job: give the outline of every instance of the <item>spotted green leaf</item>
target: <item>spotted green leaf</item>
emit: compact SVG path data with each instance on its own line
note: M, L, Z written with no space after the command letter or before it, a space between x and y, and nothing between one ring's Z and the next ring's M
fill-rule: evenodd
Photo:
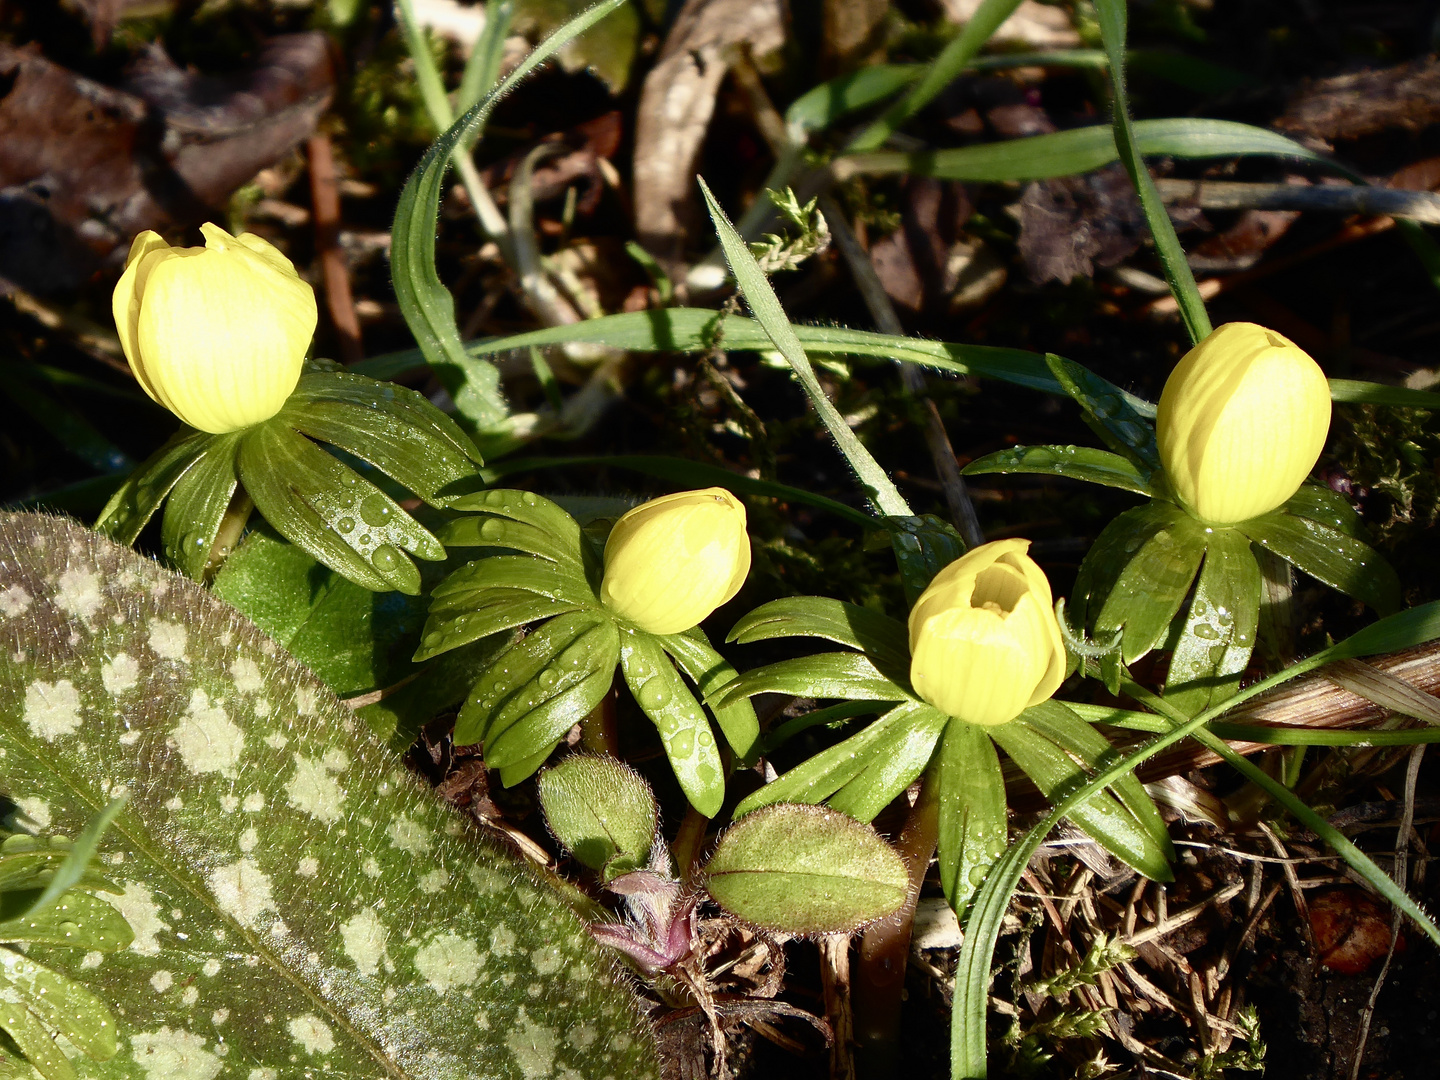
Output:
M55 973L57 1012L3 1010L20 1049L44 1058L51 1033L84 1014L76 987L113 1007L117 1022L115 1058L101 1065L82 1055L65 1060L81 1080L275 1080L309 1075L400 1080L656 1076L654 1045L630 995L553 882L490 845L436 798L310 673L232 609L191 582L103 538L58 519L6 514L0 530L0 779L33 819L72 836L113 795L130 794L101 846L101 868L121 892L98 895L127 921L134 940L113 954L35 944L27 954L0 953Z

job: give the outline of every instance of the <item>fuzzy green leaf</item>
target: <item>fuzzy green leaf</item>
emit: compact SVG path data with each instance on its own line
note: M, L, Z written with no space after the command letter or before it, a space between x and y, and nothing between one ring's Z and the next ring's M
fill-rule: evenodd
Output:
M578 754L543 772L538 779L538 794L548 826L555 837L582 865L603 873L605 880L645 866L658 828L659 809L649 785L637 772L613 758Z
M777 932L794 934L847 933L896 911L908 896L909 881L904 862L870 827L840 813L813 806L783 805L761 809L726 830L703 871L703 880L711 896L727 910L749 923Z
M9 602L0 624L0 733L7 788L72 835L111 794L129 790L130 800L107 835L101 861L122 892L106 898L135 931L131 946L95 960L82 950L36 945L20 960L47 967L105 1002L123 1004L115 1058L102 1065L77 1056L68 1065L83 1080L155 1080L159 1075L215 1080L240 1067L238 1075L387 1077L393 1080L521 1080L568 1071L584 1076L655 1076L655 1052L630 996L552 883L483 840L405 769L311 674L230 607L189 581L94 534L56 519L16 515L0 518L0 590ZM84 999L56 983L57 1013L27 1012L28 1024L7 996L0 1019L24 1049L43 1059L50 1032L87 1015Z

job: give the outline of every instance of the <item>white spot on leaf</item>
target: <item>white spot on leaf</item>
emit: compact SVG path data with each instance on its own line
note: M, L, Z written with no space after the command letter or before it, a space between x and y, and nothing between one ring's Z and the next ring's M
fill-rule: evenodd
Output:
M193 985L185 988L181 997L182 1004L187 1007L193 1006L198 1000L199 992L197 988Z
M123 892L118 895L102 892L94 894L116 908L129 925L134 935L130 950L138 954L150 956L157 955L160 950L156 937L158 933L168 931L170 926L161 920L159 905L155 902L151 888L142 882L129 881L120 883L125 886Z
M427 873L420 878L420 889L427 894L435 894L443 891L449 882L450 876L445 869L437 869Z
M253 693L263 688L264 681L258 666L253 660L245 657L238 657L232 663L229 669L237 690L242 693L248 694Z
M538 1080L553 1074L557 1040L556 1032L547 1026L533 1021L522 1006L518 1011L516 1022L506 1034L504 1041L526 1080Z
M201 970L204 976L212 978L220 972L222 965L218 959L212 958L205 962Z
M233 863L219 867L208 875L207 882L221 909L245 926L253 926L262 914L275 910L271 879L259 868L254 859L247 856Z
M163 659L186 661L186 649L188 641L188 635L184 626L175 622L157 620L151 624L148 639L149 647Z
M115 654L113 659L102 664L101 671L102 683L107 693L117 697L132 689L138 684L139 668L138 662L126 653L122 652Z
M152 987L157 993L162 993L166 991L173 985L174 979L173 973L166 969L162 969L155 972L149 980Z
M244 747L244 735L222 708L212 702L204 691L197 688L192 693L187 711L170 734L188 770L195 775L214 772L227 776L233 775Z
M428 830L421 824L415 821L407 815L401 813L386 831L394 847L412 854L422 855L430 853L432 845Z
M259 792L254 792L246 797L242 805L242 809L247 812L257 812L264 809L265 805L265 797L263 793Z
M481 960L475 942L447 930L416 951L414 962L417 971L437 992L444 994L453 988L473 984L478 976Z
M355 964L360 973L369 976L376 975L385 956L389 932L372 909L367 908L359 912L340 927L345 953Z
M14 800L20 808L35 824L42 831L48 829L51 823L51 812L49 804L46 800L39 798L18 798Z
M329 748L323 755L321 760L326 769L339 773L348 768L351 762L350 756L345 751L338 748Z
M325 824L331 824L340 820L344 815L344 794L335 778L331 775L322 762L294 753L295 770L285 787L289 803L293 806Z
M58 579L55 601L58 607L88 625L103 601L100 575L95 571L81 568L68 570Z
M205 1050L205 1039L182 1028L172 1031L167 1025L154 1032L137 1034L130 1037L133 1057L136 1063L144 1072L147 1080L214 1080L223 1066L221 1058Z
M310 1054L328 1054L334 1049L335 1041L331 1028L317 1017L311 1014L307 1014L290 1021L288 1029L293 1039L303 1047Z
M63 679L53 684L38 680L27 686L24 705L24 720L34 735L52 743L56 738L73 733L82 721L79 714L80 702L78 692L71 681Z
M496 956L503 957L508 956L512 951L517 941L516 933L507 925L502 923L497 925L492 929L491 938L491 950Z
M312 856L307 856L300 859L297 868L297 873L304 877L315 877L318 871L318 860Z
M258 833L256 829L252 827L245 830L239 838L238 845L241 852L246 853L253 851L258 844Z
M0 614L7 618L11 618L22 614L28 610L33 599L26 589L17 584L0 592Z

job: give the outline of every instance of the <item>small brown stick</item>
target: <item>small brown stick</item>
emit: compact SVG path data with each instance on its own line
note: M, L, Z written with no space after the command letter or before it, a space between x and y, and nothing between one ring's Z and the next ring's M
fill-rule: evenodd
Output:
M821 973L826 1015L833 1033L830 1049L830 1080L855 1080L855 1071L851 1048L853 1041L853 1017L851 997L850 954L850 935L827 935L820 940Z
M363 358L364 353L359 322L355 310L345 258L339 245L340 205L338 181L331 142L327 134L317 133L308 140L309 171L314 219L315 244L321 265L327 309L336 332L341 361L351 363Z
M1282 863L1282 869L1306 939L1312 953L1316 952L1316 945L1312 931L1308 905L1302 886L1287 849L1271 828L1262 821L1257 821L1256 826L1263 834L1276 854L1287 861Z

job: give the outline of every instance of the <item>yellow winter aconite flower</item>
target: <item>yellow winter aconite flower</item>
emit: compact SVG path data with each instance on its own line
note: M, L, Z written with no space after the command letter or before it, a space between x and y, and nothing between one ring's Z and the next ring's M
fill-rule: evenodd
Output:
M626 513L615 525L605 546L601 597L607 607L645 631L665 636L692 628L737 593L750 569L751 553L744 506L726 489L714 487L668 495L645 503Z
M1027 553L1029 540L1013 539L992 542L975 548L939 572L915 604L909 618L912 687L920 697L951 716L978 725L992 726L1007 723L1027 708L1051 697L1064 679L1066 657L1047 577Z
M255 424L277 414L296 385L318 318L313 288L299 278L292 263L268 242L250 233L235 238L215 224L201 225L205 247L171 247L153 230L137 235L113 297L113 309L121 344L132 369L147 394L197 430L219 434Z
M1246 520L1280 507L1295 493L1316 462L1324 446L1331 415L1331 398L1325 374L1310 356L1282 335L1252 323L1231 323L1219 327L1185 355L1167 380L1157 410L1158 451L1170 484L1185 507L1202 520L1223 525Z

